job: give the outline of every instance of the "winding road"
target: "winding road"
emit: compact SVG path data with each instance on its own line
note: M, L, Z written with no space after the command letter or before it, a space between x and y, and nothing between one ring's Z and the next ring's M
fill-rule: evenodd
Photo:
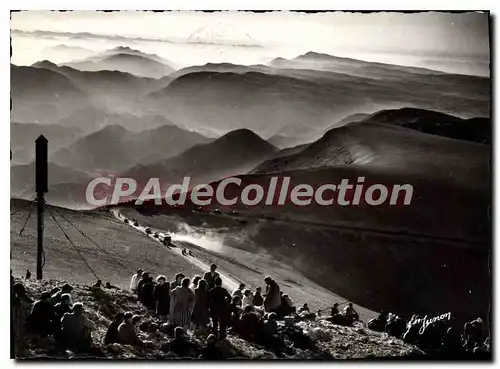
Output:
M148 235L145 230L149 227L139 225L134 227L133 221L122 215L118 210L114 209L110 211L116 218L122 222L126 219L128 219L128 225L138 231L141 232L148 237L163 245L159 238L154 238L153 234L157 231L165 233L164 231L151 228L152 233ZM182 255L182 249L178 247L173 247L163 246L173 253L176 253L187 260L189 262L204 271L210 271L210 266L204 262L193 256L186 256ZM219 269L218 272L219 273L223 283L223 286L228 289L230 293L234 290L238 288L239 282L231 278L223 271ZM196 246L202 247L200 244Z

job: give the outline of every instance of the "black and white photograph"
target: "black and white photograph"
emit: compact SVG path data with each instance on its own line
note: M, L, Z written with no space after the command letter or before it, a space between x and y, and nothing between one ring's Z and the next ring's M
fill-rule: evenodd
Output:
M19 10L10 12L10 358L19 361L35 360L268 361L492 361L493 281L493 226L492 31L494 16L487 10L441 11L240 11L223 9L210 11L180 10L150 11Z

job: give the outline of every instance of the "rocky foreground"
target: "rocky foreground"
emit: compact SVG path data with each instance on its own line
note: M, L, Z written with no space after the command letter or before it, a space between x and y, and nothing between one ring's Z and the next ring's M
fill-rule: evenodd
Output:
M96 324L96 330L92 332L93 341L95 346L91 354L76 353L66 350L51 337L43 338L29 334L17 341L16 359L93 359L97 358L110 359L177 359L176 355L166 349L166 344L172 337L158 329L161 324L151 311L138 302L135 296L126 291L115 289L96 290L89 286L73 285L74 289L72 293L74 301L83 303L88 318ZM218 343L224 354L229 359L259 360L264 359L306 359L321 360L344 359L373 359L392 358L396 359L425 358L424 353L416 347L388 335L370 330L362 323L358 323L353 327L336 326L323 319L296 322L294 328L286 328L283 322L279 322L281 334L289 349L283 354L278 355L262 346L242 339L229 331L227 341ZM117 344L107 345L102 344L108 326L116 313L129 311L142 316L139 332L139 337L144 341L149 341L148 346L143 348ZM36 300L42 292L64 284L66 282L56 280L24 281L30 298ZM208 333L188 331L189 338L201 352ZM291 331L303 333L299 341L296 335L290 335Z

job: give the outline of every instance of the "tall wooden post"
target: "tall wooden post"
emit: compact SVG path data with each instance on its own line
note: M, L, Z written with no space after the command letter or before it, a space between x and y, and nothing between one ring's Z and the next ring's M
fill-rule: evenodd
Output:
M35 140L36 152L36 181L37 203L37 220L38 224L37 245L37 279L39 280L43 278L42 265L43 241L44 222L45 200L44 195L48 190L48 149L47 151L48 141L42 134Z

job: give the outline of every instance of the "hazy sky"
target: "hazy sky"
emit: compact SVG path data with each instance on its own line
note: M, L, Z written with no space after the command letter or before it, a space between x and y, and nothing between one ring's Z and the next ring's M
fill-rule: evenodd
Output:
M443 13L426 13L406 14L385 12L368 14L335 12L323 13L298 13L284 12L262 13L222 12L209 13L197 12L165 12L161 13L128 11L111 13L86 11L68 12L26 11L12 14L11 29L17 31L12 33L13 53L12 63L20 65L27 65L43 59L59 62L85 58L103 50L121 45L160 55L179 67L203 64L210 62L229 62L243 64L266 63L277 57L291 58L309 51L313 51L397 64L420 66L460 73L487 75L489 55L488 14L474 13L455 14ZM91 34L73 35L84 32Z

